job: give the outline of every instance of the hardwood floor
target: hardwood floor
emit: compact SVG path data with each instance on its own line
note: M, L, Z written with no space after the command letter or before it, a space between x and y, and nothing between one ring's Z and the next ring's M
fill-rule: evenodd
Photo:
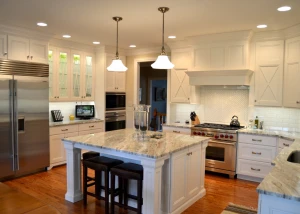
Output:
M4 182L6 185L23 192L38 199L44 204L49 205L55 208L60 212L64 214L91 213L104 213L104 203L88 196L88 204L86 208L84 207L82 202L72 203L65 201L64 196L66 192L66 166L59 166L47 172L44 172ZM198 201L185 211L182 213L187 214L219 214L227 206L229 202L252 207L257 208L258 200L258 195L256 192L257 183L234 179L230 179L225 176L221 176L218 174L206 173L205 184L207 195ZM120 210L119 211L116 206L116 213L136 213L130 211Z

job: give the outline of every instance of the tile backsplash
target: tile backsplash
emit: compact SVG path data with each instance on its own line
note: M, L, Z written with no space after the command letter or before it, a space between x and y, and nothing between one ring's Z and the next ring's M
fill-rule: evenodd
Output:
M69 121L69 115L71 115L71 114L75 116L75 107L77 104L80 105L86 105L84 104L90 105L94 105L94 102L50 102L49 105L49 120L52 121L53 121L51 115L51 110L61 110L62 114L64 117L64 121Z

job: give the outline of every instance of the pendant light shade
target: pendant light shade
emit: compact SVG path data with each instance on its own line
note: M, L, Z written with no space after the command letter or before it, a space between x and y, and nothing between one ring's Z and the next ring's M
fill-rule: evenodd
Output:
M165 7L159 7L158 10L163 13L163 17L162 36L162 50L161 55L159 55L157 59L151 66L154 69L172 69L174 66L175 65L171 63L168 57L165 52L164 43L164 15L168 10L169 12L169 8Z
M124 65L119 57L118 48L118 22L122 20L122 17L113 17L113 21L114 19L117 23L117 32L116 49L116 58L112 61L111 65L107 67L107 69L108 71L123 72L127 71L128 68L125 66Z

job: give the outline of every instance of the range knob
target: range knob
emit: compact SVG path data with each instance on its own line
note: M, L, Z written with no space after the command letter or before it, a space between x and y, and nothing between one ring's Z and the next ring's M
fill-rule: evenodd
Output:
M228 135L226 133L225 138L228 138Z
M217 135L215 135L215 139L218 139L220 137Z
M230 135L230 139L233 139L233 137L234 136Z
M205 134L206 133L202 132L202 136L205 136Z
M224 138L224 135L222 134L221 133L220 138Z
M197 132L193 132L193 135L197 135Z
M201 132L198 132L199 137L201 134Z

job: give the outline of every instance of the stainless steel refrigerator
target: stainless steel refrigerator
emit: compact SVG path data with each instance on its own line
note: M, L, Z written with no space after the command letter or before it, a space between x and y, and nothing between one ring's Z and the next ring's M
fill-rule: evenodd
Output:
M49 67L47 64L31 63L0 59L0 180L7 179L45 169L49 164L49 92L49 85L48 81L49 73Z

